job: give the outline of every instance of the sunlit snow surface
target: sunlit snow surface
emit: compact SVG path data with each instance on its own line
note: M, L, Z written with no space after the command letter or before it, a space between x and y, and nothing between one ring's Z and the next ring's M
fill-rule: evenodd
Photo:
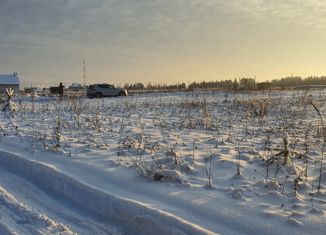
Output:
M325 211L326 195L324 171L320 172L324 135L320 116L326 113L326 90L263 93L249 93L197 92L136 95L125 97L99 99L69 98L60 103L56 97L19 97L15 98L18 108L13 118L8 118L5 114L1 116L0 145L0 197L1 233L52 234L215 234L323 234L326 223ZM285 149L289 157L285 163Z

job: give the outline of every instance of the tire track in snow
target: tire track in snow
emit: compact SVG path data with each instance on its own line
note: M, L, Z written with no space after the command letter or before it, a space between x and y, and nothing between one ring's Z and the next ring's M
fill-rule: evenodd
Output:
M13 225L9 229L8 225L1 221L0 228L0 234L15 234L16 231L23 234L29 234L33 235L42 234L50 234L71 235L75 234L72 231L62 224L56 222L50 219L45 215L32 210L28 208L23 204L18 202L17 199L6 190L0 186L0 201L1 207L0 212L2 213L1 218L2 221L6 221L7 223Z
M28 234L26 231L28 226L30 231L34 229L33 232L29 232L29 234L35 234L39 233L35 229L37 229L39 223L34 223L31 218L38 214L43 217L49 217L64 224L69 226L73 231L79 234L122 234L120 232L109 224L98 221L90 216L75 208L61 200L59 201L50 197L50 196L43 192L28 181L17 175L8 172L0 168L0 196L2 192L6 191L6 195L12 194L15 195L15 200L32 212L25 216L24 213L13 213L13 211L6 208L1 207L2 198L0 197L0 214L4 215L8 215L6 220L17 226L19 228L25 229L23 234ZM1 186L7 189L1 191ZM12 234L10 233L0 233L1 234ZM14 209L15 205L10 207ZM48 234L53 234L54 233L46 233ZM4 212L5 208L7 212Z

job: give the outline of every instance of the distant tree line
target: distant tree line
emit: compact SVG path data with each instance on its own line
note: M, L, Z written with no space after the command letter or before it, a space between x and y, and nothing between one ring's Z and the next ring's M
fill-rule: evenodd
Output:
M300 86L319 85L326 85L326 76L319 76L321 77L316 76L312 76L305 78L303 78L299 76L294 76L296 77L288 77L277 80L277 79L271 81L273 87L279 87L283 88L296 86Z
M136 82L138 83L130 84L126 83L124 87L125 88L129 90L140 90L144 89L159 90L185 90L187 87L185 83L171 84L157 84L151 85L153 84L149 83L145 86L143 83Z
M130 84L126 83L124 87L129 90L141 90L145 89L152 90L183 90L206 89L213 89L233 91L250 90L255 90L278 89L276 88L282 89L300 86L326 85L326 76L312 76L305 78L298 76L292 76L279 79L275 79L271 81L262 82L258 82L253 78L243 78L231 80L204 81L198 82L191 82L188 86L184 83L172 84L154 84L149 83L145 85L139 82L132 84L131 82Z

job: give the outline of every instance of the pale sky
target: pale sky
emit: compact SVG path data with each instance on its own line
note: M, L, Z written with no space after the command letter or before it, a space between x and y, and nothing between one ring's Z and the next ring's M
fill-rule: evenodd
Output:
M56 84L61 81L67 84L74 82L82 82L82 59L86 60L87 83L104 82L122 85L127 82L160 83L170 83L230 79L256 76L257 80L264 80L288 76L292 74L304 76L315 75L326 75L326 0L112 0L0 0L0 74L18 72L25 85L34 84Z

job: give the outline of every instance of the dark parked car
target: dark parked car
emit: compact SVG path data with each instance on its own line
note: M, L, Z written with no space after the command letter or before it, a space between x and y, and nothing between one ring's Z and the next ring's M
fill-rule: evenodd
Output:
M120 88L116 88L112 85L108 84L93 84L95 85L90 85L87 89L87 96L90 98L94 98L108 97L123 96L127 96L128 94L127 90L125 89Z
M49 90L51 94L58 94L59 92L59 88L57 87L50 87Z

